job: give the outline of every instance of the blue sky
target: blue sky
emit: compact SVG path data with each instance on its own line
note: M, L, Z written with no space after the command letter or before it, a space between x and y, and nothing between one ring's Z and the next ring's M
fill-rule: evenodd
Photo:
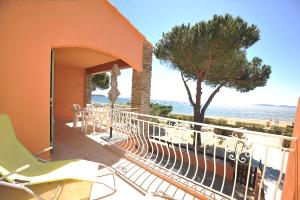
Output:
M148 40L154 44L161 38L163 32L167 32L175 25L183 23L195 23L204 20L211 19L214 14L223 14L228 13L234 16L240 16L249 23L257 25L260 30L261 40L248 50L248 57L258 56L263 59L264 63L272 66L272 73L266 87L258 88L251 92L242 94L226 88L222 89L213 101L213 104L251 104L262 103L282 105L296 105L300 94L300 0L153 0L149 1L143 0L111 0L110 2L117 7L124 16L129 19L136 28L146 36ZM181 101L188 101L187 95L180 77L179 72L174 71L163 65L154 57L153 64L152 86L151 95L152 99L161 99ZM121 96L126 97L130 97L131 89L131 70L123 70L120 79L120 86ZM205 99L212 90L211 88L205 86L203 94ZM191 90L195 91L195 84L190 82ZM106 94L107 90L100 93Z

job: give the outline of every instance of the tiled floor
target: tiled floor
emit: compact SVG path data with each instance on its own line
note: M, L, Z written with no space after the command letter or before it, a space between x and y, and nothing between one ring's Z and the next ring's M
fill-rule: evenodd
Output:
M69 159L82 159L105 164L117 172L116 185L117 192L109 196L110 190L103 185L99 184L94 184L92 190L91 199L123 199L130 196L130 199L181 199L188 200L194 198L188 194L149 172L126 159L120 151L115 152L116 148L101 138L109 135L105 130L96 130L96 132L91 133L90 129L86 135L82 133L80 128L72 128L73 124L70 122L62 122L56 122L55 128L54 147L54 151L52 154L52 160ZM110 177L107 177L102 181L107 184L111 183Z
M54 140L54 148L51 154L51 161L70 159L82 159L89 160L91 165L95 165L95 175L104 175L110 172L108 169L102 168L97 172L98 163L102 163L114 170L114 166L121 162L125 162L121 155L116 153L107 148L105 144L99 143L91 139L81 132L79 128L72 128L72 123L60 122L56 122ZM86 200L90 195L90 199L120 200L127 199L137 200L148 199L156 199L153 196L149 197L149 195L135 188L133 184L129 184L126 179L116 176L116 191L111 190L113 183L112 176L98 176L99 183L92 184L88 182L64 181L43 184L31 187L35 193L48 200L59 185L60 189L56 196L58 200ZM35 200L32 197L23 191L4 187L0 187L0 200Z
M82 196L84 193L81 189L75 189L76 191L72 188L87 188L85 191L86 195L90 194L90 199L120 200L127 199L135 200L150 199L170 199L191 200L195 198L170 184L164 180L152 174L147 170L133 163L126 159L122 151L117 151L115 147L101 138L109 135L105 130L98 130L92 133L84 134L81 132L81 128L73 128L73 124L71 122L61 121L55 123L54 144L54 148L51 154L51 160L80 159L84 159L90 161L91 165L95 165L96 170L98 163L104 164L116 172L116 191L111 190L110 186L113 186L113 181L112 176L103 176L98 179L100 183L92 184L91 194L89 191L90 185L91 184L87 183L89 188L79 183L78 187L75 182L68 188L67 193L71 191L72 196L71 200L83 200ZM103 167L98 172L95 170L95 175L97 173L103 175L107 174L109 171ZM173 176L172 179L180 182L184 181L183 179ZM70 194L63 194L60 199L70 200L68 198L62 198L62 196L67 196ZM23 200L18 194L16 200ZM28 200L33 198L27 197L24 199ZM9 190L7 194L12 194ZM0 200L2 199L0 193Z
M100 138L108 134L104 131L98 130L94 133L89 133L86 135L82 133L80 128L73 128L71 123L65 122L56 122L55 128L54 145L54 150L51 156L52 160L71 159L83 159L95 162L95 164L102 163L110 167L117 172L116 181L116 192L112 194L110 189L103 184L93 184L91 195L91 199L130 199L134 200L147 199L164 199L159 196L169 197L165 199L193 199L191 196L173 186L156 176L141 168L124 158L120 152L116 153L110 145L110 144ZM112 185L112 179L108 176L100 180L107 185ZM105 169L100 169L101 173L106 173ZM166 189L169 192L165 193Z
M95 165L98 163L102 163L112 168L122 160L122 156L112 151L103 144L99 144L82 133L81 134L80 128L72 128L72 123L62 122L56 122L55 127L54 146L54 150L51 155L51 160L74 159L83 159L93 161ZM124 197L130 195L130 199L136 200L146 198L145 194L142 193L129 184L118 176L116 176L116 192L112 193L112 190L105 186L106 185L112 186L113 182L111 176L107 176L100 179L104 184L93 184L91 195L91 199L124 199ZM108 172L104 168L99 171L104 174Z

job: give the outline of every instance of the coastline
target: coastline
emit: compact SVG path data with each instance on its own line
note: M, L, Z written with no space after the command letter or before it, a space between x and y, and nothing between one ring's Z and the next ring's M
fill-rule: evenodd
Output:
M227 120L229 124L235 124L238 120L239 122L252 123L263 125L267 125L268 121L270 121L270 126L274 125L277 126L286 127L287 125L291 125L294 120L296 109L296 107L292 106L284 106L286 105L279 106L268 104L258 104L260 105L238 106L213 106L208 109L206 117L214 119L223 119ZM151 100L152 103L157 103L168 106L173 106L172 111L170 114L186 116L192 116L193 110L191 106L187 103L179 102L175 101L161 100ZM104 95L92 95L92 101L99 103L109 103L108 98ZM130 101L130 98L119 97L116 103L119 104L125 104Z
M293 122L291 121L278 121L278 125L276 122L275 124L275 120L269 121L271 120L257 119L253 119L237 118L225 117L207 116L208 118L219 119L223 119L227 120L228 124L236 125L234 124L237 122L254 123L256 124L267 125L268 122L270 122L270 126L274 125L282 127L285 127L289 125L292 125Z
M230 117L214 116L206 115L205 118L218 119L222 119L226 120L228 124L234 125L237 123L235 122L240 122L251 123L263 125L267 126L267 123L270 122L270 126L277 126L284 127L291 126L293 122L294 121L282 120L278 120L278 123L274 121L276 120L257 119L253 119L241 118ZM178 113L170 113L173 115L177 115L193 117L193 115L190 115Z

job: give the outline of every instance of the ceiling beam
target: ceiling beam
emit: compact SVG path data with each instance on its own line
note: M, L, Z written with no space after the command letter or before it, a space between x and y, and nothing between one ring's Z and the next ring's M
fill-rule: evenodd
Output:
M113 61L102 64L87 68L86 71L87 74L91 74L104 72L109 71L111 70L114 64L117 64L120 69L123 69L130 68L130 67L127 63L120 59Z

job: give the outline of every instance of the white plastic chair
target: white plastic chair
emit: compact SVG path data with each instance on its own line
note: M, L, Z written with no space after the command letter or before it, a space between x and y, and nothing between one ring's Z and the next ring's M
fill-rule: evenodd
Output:
M86 108L85 106L86 110L90 111L94 111L95 108L93 104L86 104Z
M109 131L111 124L110 111L110 107L104 107L106 106L102 107L101 107L99 111L98 116L99 117L98 120L99 120L98 122L100 126L101 129L102 126L106 127L106 130Z
M78 104L73 104L72 106L72 110L74 113L73 127L77 127L77 124L80 119L82 120L83 117L82 114L81 106Z
M86 106L83 110L83 121L82 132L84 131L85 135L87 132L88 126L91 125L93 126L93 132L95 132L95 130L98 120L98 109L100 108L96 108L93 104L86 104Z

